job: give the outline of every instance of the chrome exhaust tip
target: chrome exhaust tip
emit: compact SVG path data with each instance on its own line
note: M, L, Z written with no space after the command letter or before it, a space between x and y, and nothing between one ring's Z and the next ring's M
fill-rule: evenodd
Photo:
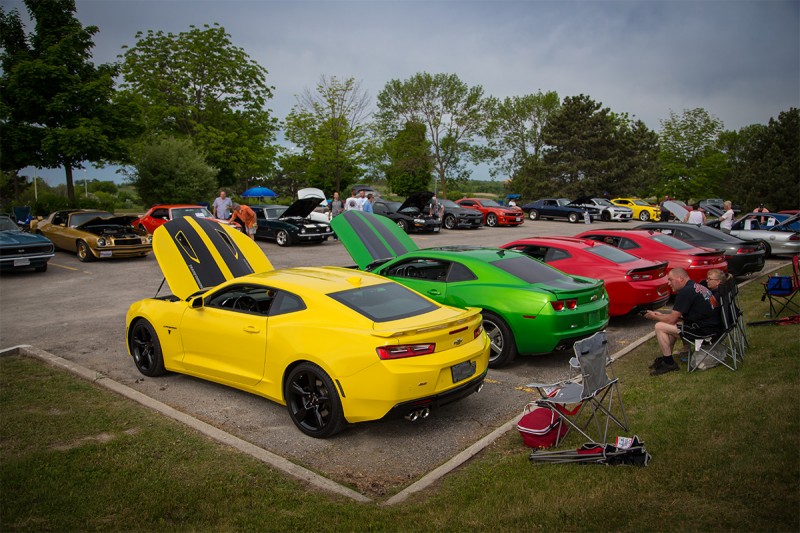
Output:
M478 393L479 391L480 393L484 386L484 384L482 381L476 388L475 392Z
M417 421L419 419L419 415L420 415L419 411L413 411L405 416L406 420L413 422Z
M428 408L426 407L420 411L420 418L425 419L429 417L430 413L430 408Z

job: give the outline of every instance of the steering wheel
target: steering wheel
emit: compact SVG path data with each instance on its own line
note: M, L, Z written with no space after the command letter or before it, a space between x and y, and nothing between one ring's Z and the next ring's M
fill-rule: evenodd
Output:
M256 300L250 296L242 295L236 299L233 307L235 309L252 312L258 312L258 305Z

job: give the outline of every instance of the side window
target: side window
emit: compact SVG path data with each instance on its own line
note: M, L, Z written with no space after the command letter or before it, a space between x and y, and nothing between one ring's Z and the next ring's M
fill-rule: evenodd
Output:
M158 209L153 211L152 217L154 218L168 220L168 211L165 209Z
M448 272L449 264L443 261L422 259L413 259L392 267L385 272L385 276L405 278L422 279L432 281L445 281Z
M551 207L556 205L556 202L552 200L547 200L543 202L543 206Z
M263 209L255 209L256 219L259 220L265 220L266 218Z
M562 249L554 248L550 248L546 250L544 261L547 263L553 261L565 259L572 257L568 252Z
M52 220L52 224L56 225L65 224L66 222L66 216L62 213L57 213L53 218Z
M373 211L378 214L386 214L387 210L385 204L376 202L373 206Z
M469 268L462 264L457 262L450 263L451 264L449 273L446 280L449 283L468 281L477 279L477 277Z
M545 247L537 246L532 246L519 245L512 248L519 251L520 251L531 257L540 261L544 261L544 257L547 250Z
M466 200L463 201L459 203L463 206L472 207L473 207L476 205L474 201Z
M275 290L259 285L235 285L213 294L205 299L204 303L206 307L224 309L251 314L266 315L270 314L270 308L277 293Z
M269 310L269 315L274 316L299 311L306 309L306 305L301 298L293 294L283 291L279 291L275 297L271 307Z
M626 238L621 238L620 242L618 247L625 250L635 249L640 247L638 244L631 240Z

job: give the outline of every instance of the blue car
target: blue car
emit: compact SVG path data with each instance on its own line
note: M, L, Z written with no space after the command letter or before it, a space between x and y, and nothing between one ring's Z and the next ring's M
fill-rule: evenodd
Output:
M16 270L33 268L37 272L43 272L47 270L48 262L54 255L54 247L52 242L44 236L23 232L13 220L8 215L0 215L0 271Z

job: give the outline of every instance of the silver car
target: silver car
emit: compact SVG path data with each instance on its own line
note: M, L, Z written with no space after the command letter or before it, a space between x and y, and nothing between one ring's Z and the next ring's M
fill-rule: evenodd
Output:
M790 215L771 213L762 213L754 212L746 214L735 220L732 226L731 234L746 240L756 240L763 243L767 256L774 255L800 254L800 215ZM719 228L719 219L708 223L709 226Z

